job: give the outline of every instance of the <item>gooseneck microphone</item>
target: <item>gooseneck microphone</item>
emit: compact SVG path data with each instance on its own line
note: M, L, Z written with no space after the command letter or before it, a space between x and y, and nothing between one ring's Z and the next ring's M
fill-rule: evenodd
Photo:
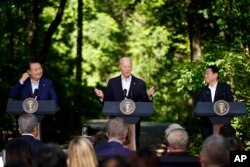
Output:
M124 95L124 99L126 99L127 95L126 97L127 91L127 89L124 89L123 91Z

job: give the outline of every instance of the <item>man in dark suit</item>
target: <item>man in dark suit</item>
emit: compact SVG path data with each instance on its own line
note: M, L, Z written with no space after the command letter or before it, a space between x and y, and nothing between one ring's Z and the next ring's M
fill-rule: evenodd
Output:
M57 101L57 96L53 86L52 81L47 78L43 77L43 70L42 66L40 62L36 60L30 60L28 63L28 68L27 70L16 84L11 90L9 96L12 98L19 100L24 100L29 97L36 97L37 100L55 100L56 103Z
M152 101L152 96L155 92L154 87L149 88L151 89L146 90L146 85L144 81L132 75L132 60L128 57L124 57L120 59L119 64L119 68L122 74L118 76L109 80L107 87L107 90L105 94L100 90L99 89L95 89L95 93L99 98L101 102L106 101L121 101L127 98L132 100L135 102L147 102ZM139 143L138 143L140 132L140 125L138 122L136 125L136 132L137 148Z
M32 114L24 114L20 116L19 115L18 122L18 129L21 135L22 135L21 138L22 139L26 141L27 141L30 146L31 150L33 154L34 155L43 145L43 144L40 140L36 139L36 138L38 134L38 124L39 124L38 120L36 116Z
M165 136L164 138L166 146L166 152L161 156L160 161L160 166L162 167L166 166L167 167L198 167L200 166L199 162L198 157L193 155L187 150L189 142L189 137L187 132L181 125L174 123L175 124L170 124L168 128L165 131Z
M108 143L96 148L96 155L97 155L99 159L108 156L117 155L121 156L126 157L130 156L133 152L133 151L127 148L123 145L126 139L126 138L128 131L128 126L126 122L123 119L116 117L112 118L110 118L107 124L106 135L108 138Z
M220 83L219 80L219 71L218 67L214 65L209 65L211 66L207 66L205 71L204 78L207 85L201 88L200 95L198 101L199 102L215 102L219 100L224 100L230 102L234 101L234 100L231 89L229 85L225 83ZM209 121L209 117L203 116L202 116L200 120L201 122L201 129L202 135L204 139L206 138L213 133L213 126L210 120Z
M37 100L54 100L56 103L58 99L52 82L50 79L43 77L43 69L41 63L37 60L29 60L27 66L27 71L22 74L22 76L16 84L11 89L9 96L14 99L20 100L24 100L29 97L33 97ZM51 131L52 122L50 116L39 116L38 120L42 121L41 124L41 130L43 141L49 141L50 139L49 131Z

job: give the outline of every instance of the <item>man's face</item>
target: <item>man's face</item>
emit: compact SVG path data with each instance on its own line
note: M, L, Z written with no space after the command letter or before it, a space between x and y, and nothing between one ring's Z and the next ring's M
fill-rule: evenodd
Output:
M41 78L43 74L43 70L41 64L39 63L31 63L30 66L30 70L29 68L28 72L32 80L36 80L36 81L40 79Z
M213 73L211 69L212 68L207 68L205 71L204 78L206 83L209 84L210 84L217 81L218 75L218 73Z
M119 67L121 72L123 76L127 78L128 77L131 75L132 67L132 65L130 61L128 60L123 60L120 64L120 66Z

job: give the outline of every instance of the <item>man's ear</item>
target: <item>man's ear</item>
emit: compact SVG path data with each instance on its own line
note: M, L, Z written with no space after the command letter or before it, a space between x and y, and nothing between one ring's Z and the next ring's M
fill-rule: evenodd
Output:
M200 164L204 164L205 163L205 159L203 154L201 153L200 152L199 160Z
M20 129L19 127L18 129L19 133L22 134L21 130Z

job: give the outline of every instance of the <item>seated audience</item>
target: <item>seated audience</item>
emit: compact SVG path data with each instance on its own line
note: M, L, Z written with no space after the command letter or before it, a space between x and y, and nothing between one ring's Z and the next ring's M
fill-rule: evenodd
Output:
M106 135L108 139L108 143L104 144L106 145L101 146L95 150L98 157L100 158L105 156L114 155L118 155L126 157L130 156L133 152L133 151L129 149L124 147L124 145L123 145L126 140L126 138L128 131L128 126L126 122L122 119L117 117L113 118L110 118L107 124Z
M18 128L21 135L22 135L21 138L22 139L28 142L31 148L32 154L35 154L37 151L43 144L40 140L36 139L36 138L38 134L38 125L39 123L37 117L33 114L24 114L20 116L19 115L18 122Z
M108 156L103 159L100 164L100 167L130 167L127 161L128 160L123 157L124 156L114 155L110 155L112 156Z
M173 124L168 127L165 131L165 139L166 149L166 153L161 156L160 161L160 166L173 167L179 166L186 167L193 167L200 166L198 157L192 155L188 152L187 147L188 149L189 139L188 134L185 129L181 126L177 124Z
M68 167L97 167L98 165L98 161L96 157L95 151L90 141L87 139L83 137L77 137L70 141L68 149L68 159L67 161Z
M5 153L6 151L5 160L5 166L16 166L18 165L20 167L32 167L32 155L31 150L29 144L25 141L21 139L18 138L11 141L5 145Z
M200 162L202 167L228 167L230 162L230 153L228 143L223 136L219 135L210 135L203 143L202 148L200 156Z
M34 166L32 167L67 167L67 161L66 163L67 158L65 153L63 151L59 146L59 145L51 143L47 143L49 144L44 144L38 151L35 157L34 164Z
M229 143L230 151L244 151L245 149L245 145L240 139L236 137L236 131L234 127L230 125L223 125L220 129L220 135L224 136L228 142Z
M156 153L156 152L147 148L143 148L145 149L141 149L133 153L131 157L130 156L129 161L130 167L159 167L160 162L159 158Z

